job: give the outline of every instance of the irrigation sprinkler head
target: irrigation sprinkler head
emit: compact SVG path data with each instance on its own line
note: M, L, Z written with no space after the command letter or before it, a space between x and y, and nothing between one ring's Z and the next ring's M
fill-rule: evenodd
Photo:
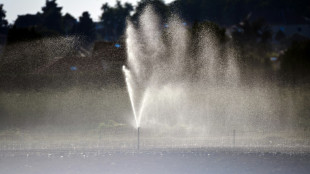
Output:
M140 147L140 127L138 127L137 132L137 139L138 137L137 141L138 139L137 144L137 148L139 151Z

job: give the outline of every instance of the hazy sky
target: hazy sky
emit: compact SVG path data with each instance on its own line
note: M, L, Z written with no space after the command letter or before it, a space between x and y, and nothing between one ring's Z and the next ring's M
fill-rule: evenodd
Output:
M102 5L107 2L111 5L115 4L116 0L57 0L58 5L63 7L62 12L64 14L68 12L69 13L78 19L79 15L80 17L83 11L89 11L93 20L98 21L101 14L102 13L101 8ZM11 24L17 17L17 15L21 15L29 13L30 14L34 14L41 10L41 9L45 4L45 0L0 0L0 4L4 4L4 8L7 13L6 14L6 18ZM129 2L135 5L138 0L121 0L121 2ZM172 0L163 0L167 3L174 1Z

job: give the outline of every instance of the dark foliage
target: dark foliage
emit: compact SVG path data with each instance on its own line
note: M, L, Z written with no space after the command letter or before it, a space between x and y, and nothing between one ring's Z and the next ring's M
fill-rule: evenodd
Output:
M0 34L5 34L6 31L8 26L8 22L5 18L6 16L6 12L3 8L3 4L0 4Z
M215 37L221 43L225 43L223 42L227 41L227 37L225 33L226 32L225 28L222 28L218 25L217 24L210 21L207 21L203 22L194 22L193 27L192 25L192 30L193 40L199 40L199 33L204 30L206 30L212 32Z
M50 30L56 31L61 33L62 31L62 15L61 13L62 7L58 7L56 0L47 1L49 0L46 1L46 6L42 8L43 13L42 14L42 21L43 21L42 25L45 29Z
M42 17L40 13L38 13L34 15L29 14L23 15L18 16L18 17L15 22L14 25L15 26L18 28L25 28L37 26L42 25Z
M77 25L78 21L72 16L70 14L66 13L63 17L62 20L62 24L65 35L70 35L74 34L74 30L76 25Z
M300 83L310 83L310 41L308 40L306 41L298 42L294 42L287 50L281 58L282 59L281 66L281 73L283 76L284 80L288 80L295 84Z
M272 37L272 33L269 26L265 21L260 19L260 20L251 21L247 18L241 22L239 23L241 24L236 25L233 31L232 32L232 36L234 41L239 48L241 55L242 59L243 57L242 63L247 66L250 66L250 68L260 66L265 66L269 61L267 56L266 55L271 49L270 41Z
M15 26L14 26L8 30L7 43L8 44L13 44L18 42L29 41L30 41L42 38L42 35L38 32L37 32L35 27L25 28L19 28Z
M77 34L79 35L86 36L86 37L88 41L92 41L94 38L94 24L91 18L90 19L90 14L87 12L83 12L82 16L79 19L79 23L77 25Z
M138 20L139 16L143 13L144 9L148 6L151 6L156 13L160 18L162 21L160 22L166 22L167 19L170 14L169 6L166 5L163 1L164 0L142 0L140 1L139 1L137 6L135 10L135 14L132 16L132 20L138 22Z
M275 38L276 40L280 42L284 40L286 37L284 32L280 30L276 33Z
M250 13L254 14L252 20L262 18L266 19L268 23L273 24L281 24L279 23L293 24L302 22L304 16L309 17L310 15L310 5L309 1L305 0L296 1L288 0L279 1L277 0L267 0L263 1L259 0L176 0L171 6L174 10L180 12L183 18L189 21L199 21L210 20L223 25L231 25L239 22L242 18Z
M131 11L133 11L133 7L131 4L127 3L126 2L123 6L118 0L117 3L115 7L110 7L106 2L102 7L103 13L101 17L102 22L104 27L104 31L103 35L104 39L110 41L119 39L119 38L124 32L126 23L126 19L130 14Z

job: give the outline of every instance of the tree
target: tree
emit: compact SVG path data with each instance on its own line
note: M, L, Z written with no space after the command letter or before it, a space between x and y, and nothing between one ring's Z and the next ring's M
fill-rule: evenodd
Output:
M226 30L225 28L221 28L218 24L208 21L203 21L205 22L194 22L194 23L192 27L192 35L194 40L199 40L199 33L200 35L202 31L206 30L212 32L212 33L215 37L220 43L225 43L227 40L226 34Z
M265 64L267 60L264 59L268 57L266 55L271 48L270 43L270 41L272 37L272 33L268 24L263 21L265 20L260 20L250 21L249 16L238 25L237 25L235 30L232 32L232 36L235 42L236 41L240 47L241 52L242 56L246 62L244 63L249 63L256 66L259 63Z
M275 38L278 42L279 42L283 41L286 37L285 33L281 30L280 30L276 33Z
M144 9L148 6L152 6L152 7L154 10L159 16L162 21L162 22L166 22L167 19L169 15L169 7L162 1L164 0L141 0L140 3L139 1L135 10L135 14L132 16L132 20L136 21L138 20L140 15L142 14Z
M197 21L199 22L207 20L219 23L223 17L222 15L225 8L226 0L176 0L172 5L175 10L176 11L180 11L181 14L184 19L188 21Z
M294 42L287 50L284 54L284 55L280 57L281 63L281 73L284 77L285 80L288 80L294 84L295 83L309 83L310 77L310 61L309 57L310 55L310 40L305 40L307 41L298 42Z
M62 22L63 28L63 29L66 35L67 35L73 34L74 30L73 32L74 28L78 22L77 21L73 16L67 13L63 16Z
M232 25L240 21L246 14L252 13L253 15L252 19L256 20L257 19L262 18L266 19L268 23L272 24L274 23L278 24L281 23L283 24L288 23L301 22L305 16L309 18L310 14L309 5L310 7L310 0L301 0L297 1L287 0L282 0L280 3L279 0L212 0L175 0L169 7L175 11L180 13L183 19L190 21L196 21L200 22L202 21L209 20L218 23L222 25Z
M83 12L82 16L79 18L79 22L77 26L77 33L79 34L87 37L87 41L88 40L90 41L94 39L94 24L91 18L89 13L87 12Z
M106 2L102 7L103 13L101 17L101 20L103 24L104 28L104 32L103 37L107 40L117 40L124 32L126 24L126 19L130 14L131 11L133 11L133 6L129 3L125 3L123 6L118 0L115 7L110 7Z
M249 16L238 25L236 25L234 31L232 32L232 36L234 44L238 49L238 62L241 69L241 78L247 83L251 83L252 80L254 80L252 74L261 74L260 78L266 78L271 70L271 66L269 56L270 52L272 51L271 42L270 42L272 34L268 24L261 20L250 21Z
M23 28L36 27L41 25L42 23L42 18L40 13L38 13L34 15L30 14L22 15L18 15L18 17L15 22L14 25L15 26L18 28Z
M5 19L6 15L6 12L3 8L3 4L0 4L0 34L3 33L5 33L7 29L8 25L8 21Z
M42 8L43 14L42 13L43 26L45 29L54 31L55 32L62 33L62 15L61 13L62 7L58 7L56 0L46 0L46 6Z
M42 35L38 32L37 31L35 27L19 28L14 25L14 26L9 28L8 30L7 39L7 44L12 44L25 41L31 41L36 40L42 38Z

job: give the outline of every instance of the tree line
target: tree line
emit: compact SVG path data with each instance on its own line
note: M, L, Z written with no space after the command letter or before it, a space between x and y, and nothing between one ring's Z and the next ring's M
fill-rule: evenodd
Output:
M101 6L102 14L98 23L94 23L90 16L89 12L85 11L78 20L68 13L64 15L62 13L62 7L59 7L56 0L46 0L45 6L36 14L21 15L15 20L14 24L9 25L5 18L5 13L3 5L0 6L0 27L2 34L7 30L11 30L12 34L20 33L30 33L30 36L37 37L41 36L62 35L67 35L78 34L86 36L88 40L92 41L97 38L110 41L118 39L123 34L127 17L133 20L137 20L145 6L152 4L156 11L162 17L163 21L172 13L178 13L183 19L189 23L199 22L208 20L224 26L234 25L244 19L250 13L252 13L252 19L264 18L269 23L284 23L298 22L297 19L290 20L287 16L291 16L310 17L310 2L305 0L294 1L290 0L284 0L280 2L276 0L267 0L263 1L259 0L177 0L169 4L165 4L163 0L142 0L138 2L136 7L129 3L122 4L119 0L114 7L106 3ZM17 39L29 39L25 34L19 38L13 38L8 40L13 42ZM35 31L39 35L34 35Z
M281 30L277 33L272 33L270 25L277 24L289 25L298 23L309 20L310 12L310 1L302 0L297 1L287 0L280 1L274 0L178 0L166 5L163 0L140 0L135 7L129 3L116 2L115 6L111 6L107 3L103 4L101 8L102 12L99 22L94 22L87 11L83 12L78 20L68 13L63 15L62 8L58 5L56 0L46 0L45 6L36 14L19 15L13 24L9 24L5 18L6 13L3 5L0 5L0 36L7 35L7 44L12 44L24 41L35 40L48 37L61 36L82 36L86 44L92 43L97 40L114 41L121 40L125 30L127 18L137 24L140 16L146 6L151 4L160 17L163 27L171 14L178 14L189 27L193 34L198 33L203 27L212 27L215 33L223 44L228 41L227 30L230 26L235 26L230 31L231 36L236 44L239 48L243 64L249 68L258 66L271 68L270 57L274 55L281 61L281 74L290 74L285 76L293 81L298 81L298 79L309 79L309 61L307 57L310 54L305 50L310 50L310 45L308 41L294 42L286 37ZM284 50L285 54L275 54L275 47L271 41L273 34L276 34L277 49Z

